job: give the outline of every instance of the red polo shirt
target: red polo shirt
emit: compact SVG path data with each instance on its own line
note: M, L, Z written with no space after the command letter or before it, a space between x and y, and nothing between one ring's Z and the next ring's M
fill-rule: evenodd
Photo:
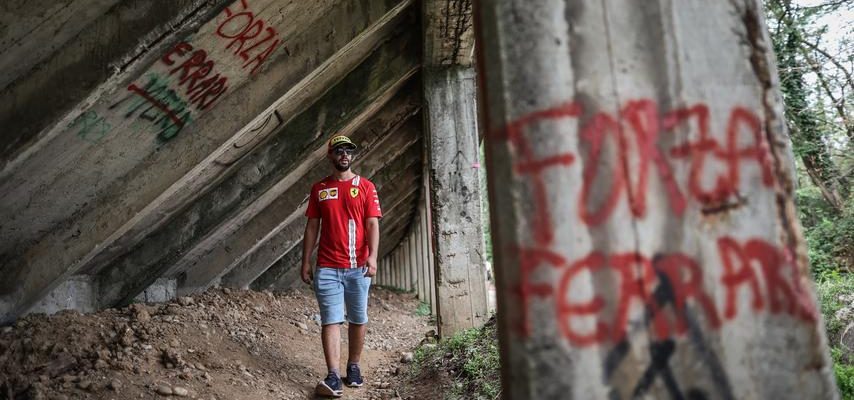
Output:
M325 267L350 268L364 266L370 253L365 234L365 220L371 217L382 217L378 195L374 184L367 179L357 175L350 180L340 181L330 176L312 186L306 213L307 218L321 218L321 226L317 265Z

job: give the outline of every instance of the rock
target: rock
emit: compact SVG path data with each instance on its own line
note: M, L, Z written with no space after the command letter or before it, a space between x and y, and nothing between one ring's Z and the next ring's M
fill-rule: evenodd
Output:
M184 296L177 298L179 304L186 307L194 304L194 299L190 297Z
M189 390L185 388L178 386L172 388L172 393L176 396L181 397L185 397L189 396Z
M35 383L29 386L27 393L27 399L36 400L47 400L46 393L45 395L46 389L44 385L40 383Z
M223 288L223 293L227 295L230 295L232 292L232 290L228 288Z
M390 382L381 382L379 386L380 389L387 389L391 387L391 386Z
M400 361L403 363L411 363L414 359L414 354L411 352L402 352Z
M843 351L843 354L848 357L854 357L854 322L849 322L840 337L840 346Z
M162 351L161 356L161 360L167 368L180 367L184 365L184 361L178 351L170 348Z
M301 322L297 322L296 325L298 328L304 331L306 331L308 330L308 326L305 323Z
M155 392L163 396L169 396L173 394L173 391L171 387L164 385L157 385L155 389Z
M181 347L181 346L180 342L176 339L172 339L170 342L170 346L173 348L177 348Z
M98 359L95 363L94 365L94 369L99 370L107 369L109 366L109 365L106 361L102 359Z
M147 322L151 320L151 316L147 308L142 304L132 304L128 307L134 319L139 322Z
M11 326L7 326L2 328L2 333L5 334L11 333L13 329Z
M77 383L77 387L82 390L89 390L92 386L92 385L91 381L87 380L82 380Z
M118 391L121 389L122 385L120 381L116 379L113 379L108 383L107 388L114 391Z

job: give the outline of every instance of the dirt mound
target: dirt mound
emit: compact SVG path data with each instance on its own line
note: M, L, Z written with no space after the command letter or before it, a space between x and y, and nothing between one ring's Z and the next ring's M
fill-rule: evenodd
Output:
M69 310L51 316L29 315L0 330L0 399L117 399L181 397L205 399L313 399L313 387L325 374L320 339L319 317L313 294L303 290L276 293L215 289L193 297L183 297L167 304L134 304L124 309L111 309L87 316ZM399 373L402 353L411 351L432 327L427 318L416 316L417 300L410 294L397 294L373 287L369 304L370 325L361 363L366 380L365 388L345 390L345 398L388 399L400 394ZM342 331L342 362L346 361L346 331Z

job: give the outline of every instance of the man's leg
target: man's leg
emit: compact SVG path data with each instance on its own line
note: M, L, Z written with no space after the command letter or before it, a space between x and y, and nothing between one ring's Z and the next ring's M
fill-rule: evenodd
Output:
M353 364L359 364L364 343L365 335L367 328L367 324L354 324L350 323L348 329L349 350L348 355L348 365Z
M342 396L342 384L339 371L340 357L340 324L344 322L343 305L344 300L342 279L343 271L332 268L318 268L315 277L315 294L317 298L320 310L322 330L321 336L324 355L328 370L327 377L316 386L316 393L320 395L338 397Z
M340 324L331 324L322 326L322 344L327 367L329 372L334 372L339 375L340 355Z
M363 385L359 363L364 343L368 323L367 309L368 295L371 279L364 276L365 268L357 268L347 270L344 281L344 293L347 310L347 318L349 323L348 332L349 344L348 348L349 352L348 357L347 371L344 383L355 388Z

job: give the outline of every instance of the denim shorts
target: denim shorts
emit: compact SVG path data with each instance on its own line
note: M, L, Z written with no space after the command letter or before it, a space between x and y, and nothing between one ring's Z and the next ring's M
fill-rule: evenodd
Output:
M364 324L368 323L367 308L368 294L372 279L363 275L367 272L367 267L348 268L318 267L314 277L314 288L320 311L322 325L340 324L345 321L344 307L346 303L346 320L352 324Z

